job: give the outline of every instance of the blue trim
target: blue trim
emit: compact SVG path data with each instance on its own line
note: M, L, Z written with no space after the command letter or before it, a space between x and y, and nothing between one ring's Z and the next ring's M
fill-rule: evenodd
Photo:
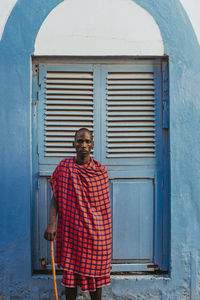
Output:
M162 162L162 170L163 168L161 185L162 187L162 208L163 220L162 227L163 233L162 231L163 236L162 241L163 256L162 258L163 270L169 270L169 274L171 272L171 268L169 268L169 265L171 253L171 246L170 248L171 242L170 237L171 233L171 229L170 198L171 200L170 193L170 155L169 151L170 147L169 140L170 133L169 122L169 76L168 61L162 61L162 86L163 84L162 93L162 98L165 103L165 109L167 106L167 115L163 116L163 120L167 126L163 126L162 135L162 156L166 158Z
M16 53L23 53L31 56L34 52L34 45L36 37L41 26L43 22L48 15L57 5L64 0L36 0L32 1L26 0L18 0L9 17L5 27L1 41L1 43L6 52L3 52L8 55L7 51L16 55ZM15 57L12 58L15 59Z

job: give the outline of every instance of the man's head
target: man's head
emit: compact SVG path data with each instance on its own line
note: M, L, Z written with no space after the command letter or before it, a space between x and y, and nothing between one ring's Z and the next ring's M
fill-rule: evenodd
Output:
M77 131L76 131L74 140L73 145L75 147L77 155L77 157L83 158L88 157L90 157L90 153L94 146L93 137L92 132L86 128L81 128Z

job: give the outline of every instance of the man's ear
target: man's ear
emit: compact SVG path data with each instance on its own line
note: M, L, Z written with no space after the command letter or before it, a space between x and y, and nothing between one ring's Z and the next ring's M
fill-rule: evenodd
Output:
M94 141L92 139L92 150L94 147Z

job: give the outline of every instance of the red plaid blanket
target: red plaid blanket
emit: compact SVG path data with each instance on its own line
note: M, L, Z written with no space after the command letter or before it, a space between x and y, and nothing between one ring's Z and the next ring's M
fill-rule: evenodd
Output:
M58 165L52 175L50 182L53 192L58 204L58 216L55 260L59 267L68 271L84 275L94 277L104 276L110 273L111 252L112 238L111 219L108 176L106 168L95 160L91 159L89 163L84 165L78 165L75 158L63 159Z

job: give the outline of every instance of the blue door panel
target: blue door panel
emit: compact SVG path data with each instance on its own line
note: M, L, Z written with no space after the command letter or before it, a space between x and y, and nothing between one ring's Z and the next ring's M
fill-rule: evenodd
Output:
M40 270L41 266L41 260L45 260L45 261L47 265L51 263L50 248L50 243L45 240L43 236L48 223L49 212L50 202L52 197L52 193L50 185L48 181L49 177L42 176L39 180L39 190L37 206L37 212L38 218L37 223L38 225L36 229L37 233L36 234L38 238L34 244L34 250L37 254L38 251L38 256L36 256L40 258L35 262L35 268Z
M113 188L113 258L115 259L152 261L153 257L153 232L154 228L153 224L154 206L154 195L153 180L137 179L131 180L115 180L112 182Z

